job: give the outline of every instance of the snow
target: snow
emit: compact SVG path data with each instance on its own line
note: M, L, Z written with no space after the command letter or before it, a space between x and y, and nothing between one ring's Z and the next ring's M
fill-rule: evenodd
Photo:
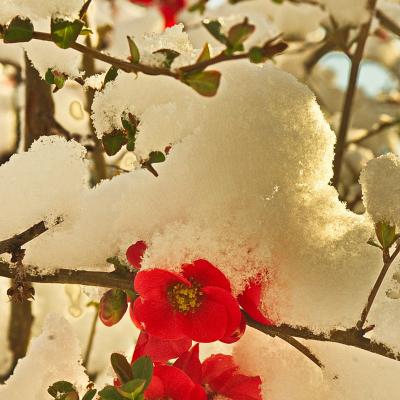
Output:
M32 341L31 346L26 357L19 362L13 374L4 386L0 386L0 398L16 399L23 398L31 400L43 400L46 396L48 387L57 381L64 380L71 382L79 390L83 391L88 383L88 379L81 364L81 360L80 347L72 329L65 319L56 314L51 314L47 318L44 324L42 335Z

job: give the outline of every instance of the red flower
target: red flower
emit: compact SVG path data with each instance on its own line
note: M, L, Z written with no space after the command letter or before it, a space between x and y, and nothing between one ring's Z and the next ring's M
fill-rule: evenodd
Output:
M241 320L241 312L237 301L232 295L229 281L222 272L205 260L198 260L191 264L185 264L181 274L159 269L140 271L137 275L134 283L136 292L141 296L133 304L133 320L150 334L166 339L178 339L186 336L198 342L211 342L232 336L239 327Z
M173 366L163 365L155 365L153 376L149 386L145 391L145 400L158 400L162 399L177 400L206 400L207 398L206 394L203 388L196 384L181 370Z
M249 314L251 318L260 323L267 325L272 325L275 323L263 315L259 308L261 300L261 292L262 288L259 275L251 280L246 288L243 293L238 296L238 301L241 307Z
M153 0L129 0L133 3L140 5L146 6L157 5L164 18L165 22L165 26L168 27L173 26L176 22L176 16L180 10L184 8L186 4L186 0L161 0L157 1Z
M199 347L197 343L191 350L182 354L175 362L173 366L180 368L195 382L202 385L205 389L210 398L218 394L233 400L262 400L261 389L261 380L259 376L247 376L239 372L239 368L235 363L232 356L219 354L209 357L201 364L199 358Z
M137 241L137 242L128 247L127 251L126 252L126 257L128 261L131 265L137 269L140 269L142 260L144 254L147 249L147 244L143 241Z
M180 339L172 340L165 340L148 334L147 332L141 331L136 344L134 353L132 357L132 363L142 356L147 355L155 362L164 363L179 356L190 349L192 342L189 338L185 337Z

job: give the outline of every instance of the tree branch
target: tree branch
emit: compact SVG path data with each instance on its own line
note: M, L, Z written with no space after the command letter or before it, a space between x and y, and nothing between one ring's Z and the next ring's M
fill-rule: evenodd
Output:
M21 248L25 244L43 233L48 230L43 220L23 232L15 235L11 238L1 241L0 242L0 254L9 253L13 253L17 249Z
M368 8L371 13L369 20L364 24L361 27L357 45L355 52L351 60L351 69L349 79L342 111L342 115L337 142L335 148L335 155L333 165L333 174L332 184L336 189L339 183L343 157L347 135L350 124L354 97L356 92L356 88L359 70L363 55L365 46L373 18L374 12L376 6L377 0L368 0Z
M398 244L395 250L391 256L385 261L381 271L370 293L366 304L361 314L361 319L357 322L356 327L361 330L363 327L366 321L371 308L378 292L389 269L391 265L397 256L400 252L400 244Z
M354 144L359 144L368 139L375 136L380 133L384 131L386 129L400 124L400 118L396 118L390 121L384 122L366 132L365 135L357 139L349 141L346 142L345 147L346 149L349 145Z

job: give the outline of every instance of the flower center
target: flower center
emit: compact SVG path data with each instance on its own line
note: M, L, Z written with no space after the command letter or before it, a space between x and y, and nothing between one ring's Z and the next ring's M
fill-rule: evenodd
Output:
M194 312L199 308L202 302L202 297L203 293L199 284L193 281L191 288L187 286L182 283L177 283L170 287L168 291L168 298L174 309L181 313L185 313Z

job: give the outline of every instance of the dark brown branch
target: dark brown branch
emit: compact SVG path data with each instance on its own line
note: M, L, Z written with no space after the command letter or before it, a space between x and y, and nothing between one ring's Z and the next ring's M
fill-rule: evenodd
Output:
M123 274L116 272L108 272L86 271L79 270L59 269L54 274L48 275L40 275L36 273L34 269L26 267L25 278L26 281L34 283L47 283L70 284L76 284L109 288L132 289L134 274L130 273ZM14 278L15 273L12 267L7 262L0 262L0 277Z
M246 316L247 325L264 333L271 336L275 336L279 334L283 334L289 336L309 340L328 342L333 342L354 347L388 358L395 360L400 360L400 353L397 353L385 344L375 342L363 336L364 332L354 328L346 330L332 330L327 333L316 333L306 327L297 327L284 324L277 326L267 326L259 323Z
M8 253L12 253L16 250L20 248L25 244L43 233L48 229L43 220L23 232L19 234L15 235L11 238L1 241L0 242L0 254Z
M400 25L397 24L395 20L392 19L385 14L380 10L376 10L376 16L382 26L398 36L400 36Z
M334 173L332 181L332 185L337 188L339 183L343 157L348 130L350 125L350 121L352 113L353 102L356 91L357 82L359 70L363 55L365 46L369 33L377 1L378 0L369 0L368 4L368 8L371 14L369 20L361 26L356 49L351 61L351 69L343 107L341 120L337 142L335 148L335 153L333 165L333 171Z
M391 256L385 261L381 271L370 293L366 304L361 314L361 317L356 326L358 329L362 329L366 321L371 308L373 304L377 294L390 267L393 262L397 256L400 252L400 245L398 244L395 250Z

